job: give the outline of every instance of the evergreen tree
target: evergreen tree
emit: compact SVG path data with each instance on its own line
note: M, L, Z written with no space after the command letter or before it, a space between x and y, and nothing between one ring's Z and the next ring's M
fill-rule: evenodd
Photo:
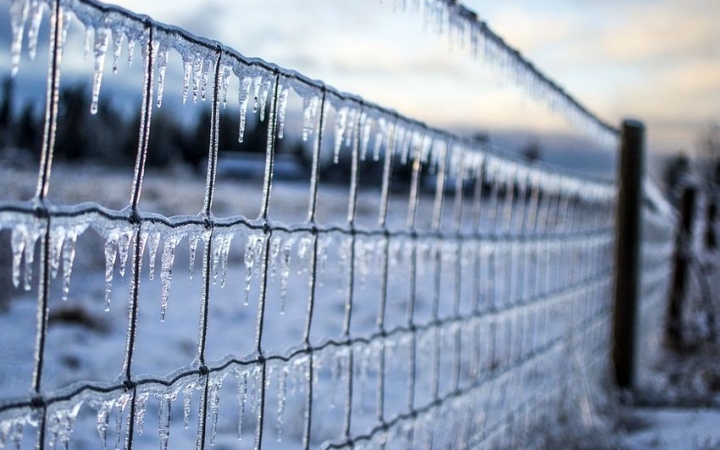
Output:
M2 88L2 103L0 103L0 150L14 144L13 139L13 111L14 83L12 77L7 77L3 79Z

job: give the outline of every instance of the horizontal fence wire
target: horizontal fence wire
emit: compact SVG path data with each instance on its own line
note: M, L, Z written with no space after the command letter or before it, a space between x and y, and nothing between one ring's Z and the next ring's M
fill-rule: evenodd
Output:
M0 231L8 230L12 252L11 272L14 285L37 297L31 323L16 324L33 344L32 372L19 381L23 387L0 399L0 446L51 448L75 443L123 448L204 448L213 444L261 448L518 448L536 438L536 433L584 403L607 370L613 272L615 186L515 160L297 74L122 9L86 0L18 1L11 2L13 72L17 72L25 29L31 52L44 16L50 14L50 42L44 137L34 199L0 202ZM127 204L121 208L51 200L54 141L58 126L58 96L65 39L71 19L84 25L95 63L90 111L97 112L106 53L118 54L123 43L142 49L143 81L136 161ZM203 204L200 215L171 216L141 209L149 142L164 90L169 52L178 53L183 63L183 98L208 98L211 114ZM123 350L117 351L118 377L58 378L54 322L74 301L73 290L92 283L101 285L89 295L125 326ZM253 113L267 124L258 217L217 213L221 117L230 82L238 84L239 138ZM672 245L673 215L649 186L647 196L643 254L643 308L657 312L657 302L667 291L665 275ZM294 134L311 152L306 189L277 207L276 201L296 192L275 179L278 146ZM348 182L327 195L323 155L333 162L349 161ZM164 371L163 360L181 352L157 336L181 334L189 360ZM299 199L306 219L286 224L278 218ZM289 97L298 100L301 127L286 121ZM371 159L382 175L368 180L358 167ZM193 320L172 331L167 326L180 318ZM81 260L99 255L102 270ZM324 211L330 201L341 204L332 215ZM157 417L153 433L146 417Z
M466 48L476 59L481 57L502 72L505 80L512 81L527 92L531 97L550 106L553 110L561 112L574 124L605 143L616 145L619 129L592 112L565 89L540 70L517 50L510 45L500 36L475 12L457 0L393 0L393 9L420 13L427 23L433 24L440 33L447 35L451 45Z

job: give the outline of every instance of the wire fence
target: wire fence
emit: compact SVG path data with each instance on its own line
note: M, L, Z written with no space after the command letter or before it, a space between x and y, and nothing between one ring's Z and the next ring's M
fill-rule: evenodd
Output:
M17 71L26 28L29 52L35 51L42 18L49 12L49 57L44 136L34 199L0 203L0 228L10 231L13 284L35 294L36 313L25 323L7 323L16 339L27 341L35 327L30 373L12 373L19 387L0 400L0 448L99 447L134 448L222 447L292 448L518 448L537 438L536 433L579 407L587 415L592 391L608 373L613 277L615 186L609 182L584 179L499 155L474 142L431 127L291 72L124 10L86 0L16 1L11 2L13 72ZM70 18L83 24L95 66L90 112L98 110L106 53L117 57L124 42L140 50L143 67L142 108L135 166L127 203L112 209L98 202L66 203L50 200L62 60ZM183 65L183 98L207 99L211 115L203 205L199 215L170 216L141 208L153 114L162 102L169 53L180 55ZM53 354L65 345L52 328L82 289L124 325L124 348L106 352L119 365L111 376L64 374ZM231 125L242 137L248 121L257 118L268 126L257 217L221 210L218 176L221 130ZM666 294L675 217L663 198L647 184L643 237L643 338L657 335L658 303ZM275 179L279 143L295 137L309 150L311 163L302 189ZM230 86L237 86L239 123L220 123ZM106 263L104 273L74 260L93 251ZM331 184L328 166L348 165L345 184ZM281 219L294 207L304 219L291 223ZM361 169L370 163L381 176L370 177ZM168 335L181 338L185 353L174 346Z
M420 14L428 24L433 24L440 33L447 35L450 44L466 48L475 59L480 59L496 67L503 75L503 79L514 83L526 91L528 95L537 101L544 103L564 115L575 125L601 141L611 144L617 144L618 129L592 112L556 82L544 73L500 36L474 11L465 6L460 0L393 0L393 9L403 11L407 11Z

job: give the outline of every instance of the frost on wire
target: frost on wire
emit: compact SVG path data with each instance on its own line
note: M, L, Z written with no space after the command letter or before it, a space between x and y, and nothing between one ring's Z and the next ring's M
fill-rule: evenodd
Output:
M127 65L142 64L144 69L143 109L136 167L128 207L114 211L96 204L54 205L40 192L30 204L0 204L0 228L10 230L13 286L28 291L39 287L34 380L28 395L0 401L0 449L19 447L28 440L49 448L72 448L73 430L91 414L97 448L142 448L148 440L165 450L189 439L200 449L231 438L247 448L274 448L273 437L289 448L510 448L558 412L558 402L579 399L576 384L548 375L566 370L570 355L602 369L609 319L614 186L524 164L487 150L478 144L425 125L270 64L247 59L232 50L136 15L87 0L10 0L12 74L22 77L21 54L36 57L40 27L49 15L57 77L70 21L85 27L85 57L93 63L90 114L97 114L106 72L122 73L121 54L127 52ZM183 103L211 102L214 112L212 128L217 133L220 107L237 110L237 142L243 142L249 117L267 127L266 162L258 217L233 216L219 220L213 216L217 142L208 144L208 175L203 210L196 216L168 217L138 208L153 108L163 108L168 65L182 67L182 86L177 86ZM79 383L48 391L41 386L50 280L61 277L61 302L71 299L77 242L93 232L103 240L104 280L99 310L128 309L123 369L114 383ZM198 329L182 330L198 342L193 360L171 373L137 374L133 367L138 303L154 304L156 327L173 315L188 314L174 306L178 277L200 278ZM275 220L272 208L274 158L279 139L298 138L312 153L305 222L287 224ZM253 329L237 330L253 349L248 355L232 351L219 358L209 358L206 343L212 301L236 301ZM331 223L320 220L320 157L327 145L332 165L351 160L348 190L342 194L343 213ZM373 192L369 223L359 226L360 163L373 164L382 175ZM297 312L298 336L284 349L272 349L267 323ZM158 298L141 298L139 282L159 280ZM115 305L118 277L129 282L127 304ZM287 122L292 97L300 101L297 130ZM411 173L406 193L398 195L397 168ZM212 297L238 277L242 288L232 296ZM443 8L431 10L456 31L461 27ZM338 282L339 302L325 303L330 282ZM660 261L670 249L658 243L647 252ZM234 422L230 428L220 411L230 403ZM470 30L460 40L477 41L482 30ZM49 112L46 143L57 125ZM189 266L177 267L178 253L188 254ZM497 42L485 40L490 54L499 52ZM55 80L50 80L48 99L57 94ZM230 85L238 87L238 98L229 98ZM652 225L663 231L663 213ZM133 61L134 48L140 48L141 61ZM340 332L325 335L323 324ZM39 178L50 178L50 163ZM562 261L574 261L569 271Z

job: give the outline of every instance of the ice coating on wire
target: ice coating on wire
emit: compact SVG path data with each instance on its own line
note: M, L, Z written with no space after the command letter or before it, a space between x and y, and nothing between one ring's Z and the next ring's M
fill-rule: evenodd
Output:
M333 224L315 213L329 200L317 185L324 171L318 160L310 188L314 197L306 222L288 225L276 220L273 210L255 220L236 214L218 221L206 208L199 216L168 217L138 208L116 211L94 205L67 206L37 203L37 210L20 205L21 214L0 205L1 227L11 230L13 282L30 290L41 281L32 277L38 262L47 263L49 277L71 277L76 242L89 221L103 242L95 251L105 258L106 300L118 274L122 277L135 256L142 265L147 250L148 278L153 278L158 251L161 259L155 297L139 299L140 306L161 304L161 318L178 295L192 295L176 282L193 273L198 244L203 241L203 282L239 281L235 301L251 286L259 291L292 322L307 320L322 335L319 323L339 310L354 314L344 334L308 338L289 350L272 348L271 327L249 355L230 353L146 378L132 372L118 384L82 384L83 390L108 390L96 407L97 432L102 441L115 439L117 447L129 432L130 414L134 414L135 435L142 433L146 410L158 413L158 438L161 449L183 445L169 423L204 411L210 442L225 434L218 408L233 403L240 427L255 428L255 447L271 447L257 427L263 422L286 441L300 438L288 419L297 415L309 422L326 404L340 414L339 391L346 395L343 422L359 424L324 440L314 424L301 439L335 448L361 448L365 445L405 448L404 432L416 429L418 442L462 448L463 443L499 437L522 420L532 423L534 411L553 411L534 396L545 394L554 402L558 392L577 394L551 377L528 377L564 369L569 330L575 344L606 332L603 297L609 269L603 265L613 240L606 227L614 186L528 166L498 155L487 156L482 147L258 60L249 61L223 48L223 59L217 60L218 45L188 36L145 18L84 11L95 3L67 2L90 31L90 70L112 50L114 70L124 41L131 59L135 43L142 43L144 63L153 55L158 94L150 99L159 105L167 82L162 74L167 63L182 64L184 96L225 102L227 84L237 82L241 96L228 102L240 110L239 139L243 137L246 114L255 114L269 126L263 196L268 199L273 180L277 137L293 138L339 161L382 161L378 183L357 167L350 173L350 201ZM0 404L0 432L10 442L22 440L33 421L6 417L6 404ZM409 315L408 324L389 328L390 315L376 321L377 298L384 296L386 311ZM72 408L50 416L52 432L61 446ZM388 390L405 393L414 388L417 383L417 398L398 402L397 420L378 406L393 407ZM474 278L468 267L479 270L476 309L458 302ZM222 399L228 395L221 380L226 373L237 374L237 404ZM224 307L226 296L213 292L204 296L203 312ZM27 22L31 3L14 1L13 23ZM412 196L397 172L410 170L416 177L417 189ZM480 332L479 344L457 351L457 340ZM340 271L343 275L338 287L349 295L330 294L332 278ZM52 390L41 394L50 411L60 403ZM361 210L370 210L374 220L359 226L354 220ZM287 105L291 89L303 100L297 112ZM465 380L466 360L483 378ZM38 242L48 246L47 261L37 261ZM410 314L404 300L414 294L419 307ZM452 424L446 432L430 425L442 418ZM395 379L393 374L414 366L415 373ZM370 314L373 331L357 327ZM319 292L313 305L304 294L308 289ZM572 270L562 271L560 262L577 261ZM544 385L523 385L523 379L541 379ZM428 305L425 297L440 293L436 305ZM188 257L191 265L174 266L180 257ZM305 398L307 409L297 409L298 395ZM231 249L232 236L248 238ZM481 217L468 226L468 210ZM253 336L242 323L236 334ZM163 331L156 314L151 326ZM522 231L518 223L537 222ZM337 298L342 301L323 305L324 300ZM472 189L481 189L474 204ZM541 260L522 269L526 261ZM181 56L168 58L166 50ZM655 250L661 256L667 244Z
M436 0L393 0L393 5L396 10L408 11L420 14L426 24L434 28L438 33L447 37L451 46L458 46L467 51L474 58L483 60L499 71L502 77L520 86L529 97L549 106L551 110L557 111L566 116L570 123L606 144L616 145L619 131L590 111L556 82L538 69L517 50L508 44L497 34L473 11L458 1Z

